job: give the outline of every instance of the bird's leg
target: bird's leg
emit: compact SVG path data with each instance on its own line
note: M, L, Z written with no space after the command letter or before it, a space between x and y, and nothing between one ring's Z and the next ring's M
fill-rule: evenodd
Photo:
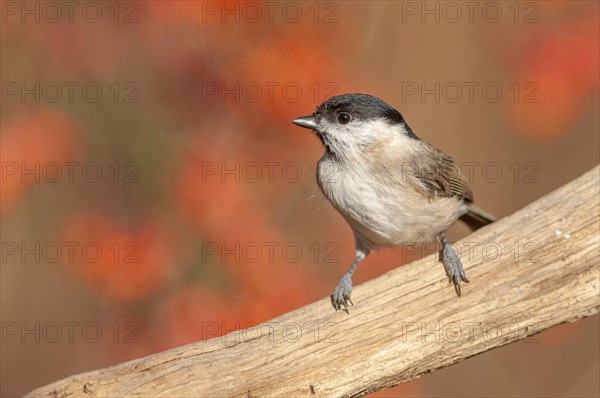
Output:
M347 302L353 305L351 298L352 282L351 278L353 273L358 265L371 251L371 246L365 243L358 233L353 230L354 234L356 256L354 261L348 270L341 279L335 289L331 297L332 304L336 311L344 307L344 311L349 314Z
M340 280L333 293L331 296L332 304L336 311L344 307L344 312L349 313L347 303L354 304L351 300L352 283L351 276L361 260L362 260L366 257L366 253L357 247L356 252L356 256L354 261L348 270Z
M453 283L457 294L460 298L461 294L461 285L460 287L461 280L468 283L469 281L465 275L463 267L459 257L456 252L450 244L447 239L445 232L441 232L439 235L442 246L441 252L440 253L442 262L449 279L449 283Z

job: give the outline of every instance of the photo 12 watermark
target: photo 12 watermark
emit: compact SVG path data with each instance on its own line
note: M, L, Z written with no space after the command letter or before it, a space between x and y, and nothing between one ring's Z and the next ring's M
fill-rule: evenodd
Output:
M131 24L140 22L141 12L137 2L129 1L1 1L0 8L2 23L44 23L48 24L61 23L84 23L95 24L105 20L115 23Z
M75 241L34 241L30 242L20 241L3 241L0 246L1 250L1 264L11 263L34 264L44 263L49 264L59 263L68 264L81 264L81 260L87 264L93 264L101 261L125 264L135 264L140 262L138 257L139 245L134 241L101 243L94 241L79 242Z
M503 100L515 103L520 103L527 104L540 102L539 94L540 88L538 84L534 82L512 82L508 84L492 81L452 81L448 82L432 81L408 81L402 83L400 89L402 103L420 102L423 103L473 103L478 102L493 103L497 103Z
M140 329L138 324L134 322L116 322L104 325L98 322L63 321L61 322L31 322L3 321L1 324L1 336L3 344L10 343L21 343L26 344L37 343L97 343L101 341L107 341L115 343L123 343L130 344L139 342L139 333Z
M204 81L201 85L200 97L202 102L241 103L256 103L261 102L273 103L277 102L296 103L303 99L309 99L316 104L318 104L331 97L339 93L339 85L335 82L316 82L308 84L291 81L282 82L274 81Z
M401 15L399 19L403 23L415 22L422 23L445 23L449 24L466 23L483 23L496 24L502 22L521 23L525 24L540 23L539 16L540 9L538 3L531 1L401 1Z
M465 261L472 263L479 259L484 263L496 263L502 260L512 261L516 264L522 263L527 264L539 262L539 252L540 246L537 242L531 241L507 241L497 242L493 241L479 242L467 241L463 240L459 242L452 243L452 247L456 250L458 257ZM408 242L401 246L402 250L400 258L403 263L419 258L423 262L427 262L427 256L434 254L439 254L441 247L436 242L420 243L418 244Z
M330 343L337 343L338 341L335 337L339 330L339 324L332 322L309 322L305 323L293 322L272 322L270 321L259 324L252 322L241 323L241 322L228 323L224 322L202 322L201 327L201 340L206 341L213 338L219 338L224 346L228 347L247 342L251 343L263 341L266 341L274 345L290 343L309 342L315 343L319 342Z
M77 183L98 183L102 181L109 181L116 184L134 184L140 182L139 175L139 165L135 162L116 162L109 164L104 164L92 161L82 162L22 162L6 161L0 163L1 177L2 183L17 181L21 183L58 183L65 182L70 184Z
M400 323L401 332L401 340L403 343L416 342L435 342L445 344L450 343L482 341L491 342L498 340L520 340L525 343L538 343L537 339L529 336L539 331L539 329L535 324L529 323L516 323L504 325L494 322L416 322L404 321Z
M201 243L200 247L201 251L201 262L204 263L211 261L223 263L248 264L260 263L279 264L293 264L303 261L318 263L332 264L336 264L340 261L337 256L340 250L338 244L334 242L314 242L307 244L303 244L291 241L286 242L268 241L246 241L224 242L206 241Z
M0 96L2 103L12 103L16 102L25 103L57 103L63 101L70 103L97 103L103 99L116 103L133 104L140 102L140 86L135 82L130 81L124 82L105 82L87 81L83 82L77 81L63 81L59 82L53 81L44 82L36 81L2 81Z
M452 178L462 179L469 183L480 181L487 183L498 183L503 180L518 184L518 183L531 184L540 182L539 177L540 168L538 164L534 162L514 162L510 164L502 164L494 161L484 162L466 161L464 162L456 162L460 169L454 169L452 173L448 174L447 166L443 164L436 164L409 162L401 162L400 170L403 181L407 182L411 178L415 178L419 179L426 178L433 180L440 175L447 175Z
M323 24L332 24L339 23L340 3L329 1L261 1L203 1L197 3L200 8L202 23L248 23L252 24L261 23L290 23L309 22Z

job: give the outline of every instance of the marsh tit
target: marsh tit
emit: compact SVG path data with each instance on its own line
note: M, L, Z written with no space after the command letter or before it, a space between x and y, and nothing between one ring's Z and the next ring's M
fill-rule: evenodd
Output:
M468 282L460 259L446 237L446 230L459 218L474 230L494 221L493 217L472 205L473 195L458 166L449 156L419 138L409 127L400 113L379 98L363 94L346 94L333 97L318 106L315 113L295 119L293 123L304 128L311 129L326 149L317 166L317 181L321 190L334 207L345 219L353 230L355 243L355 260L339 282L331 297L334 308L348 310L348 302L351 306L352 275L361 260L378 248L424 243L439 239L441 245L440 258L450 281L454 284L456 295L461 296L461 281Z

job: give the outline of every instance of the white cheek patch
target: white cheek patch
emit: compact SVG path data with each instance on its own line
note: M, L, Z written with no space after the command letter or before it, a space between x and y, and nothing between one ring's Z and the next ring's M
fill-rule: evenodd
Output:
M352 131L356 137L357 144L364 145L372 144L376 140L392 140L390 139L404 136L405 131L401 125L397 124L391 124L388 119L381 118L376 120L364 121L358 121L351 122L348 126L352 125Z
M330 136L332 142L336 143L339 148L345 148L351 150L370 145L377 140L389 140L393 138L401 137L405 136L404 128L398 124L390 124L388 120L382 118L377 120L363 121L354 119L350 123L343 125L323 120L321 125L321 129L326 135Z

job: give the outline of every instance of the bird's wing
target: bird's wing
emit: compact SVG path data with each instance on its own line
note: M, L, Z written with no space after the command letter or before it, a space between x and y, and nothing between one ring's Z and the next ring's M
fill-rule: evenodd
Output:
M423 143L426 147L428 154L415 159L415 164L419 166L413 168L413 175L420 185L423 194L430 199L437 197L457 197L472 202L473 198L472 192L467 183L463 178L461 169L453 160L452 158L430 145Z

